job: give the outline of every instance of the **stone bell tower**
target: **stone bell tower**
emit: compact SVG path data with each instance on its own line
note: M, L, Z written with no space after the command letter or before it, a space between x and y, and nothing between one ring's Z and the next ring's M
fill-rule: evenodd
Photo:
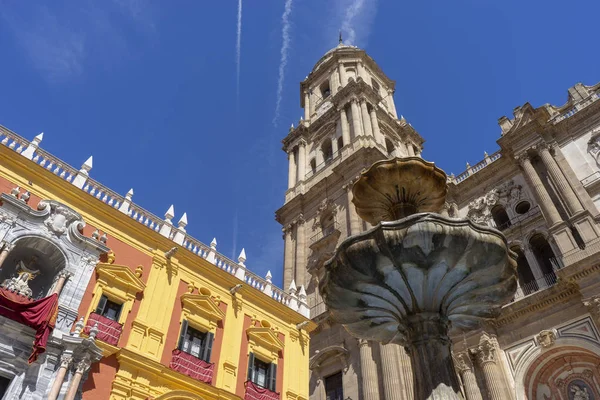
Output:
M283 287L293 292L304 285L313 320L321 325L311 343L311 355L318 352L318 359L311 360L311 394L333 386L319 383L328 376L343 371L343 376L337 380L343 385L344 397L395 400L404 399L404 383L399 381L399 365L409 362L402 348L392 345L384 352L385 346L365 342L360 345L339 326L328 326L323 302L318 292L318 267L333 254L334 249L346 237L359 233L369 228L358 216L352 202L352 186L360 172L376 161L388 158L420 155L424 140L403 117L398 118L394 101L395 82L387 77L371 57L363 49L343 44L340 39L340 44L328 52L319 60L300 86L300 102L305 114L296 127L292 126L283 141L283 150L288 154L289 164L288 189L285 194L285 203L276 213L276 217L283 227L285 246ZM331 367L330 359L344 360L339 369ZM384 393L379 394L379 381L383 382L381 389ZM361 365L360 372L350 365ZM408 390L412 390L412 381L408 381ZM337 344L332 347L332 334ZM324 348L335 352L328 355ZM349 362L355 358L356 364Z

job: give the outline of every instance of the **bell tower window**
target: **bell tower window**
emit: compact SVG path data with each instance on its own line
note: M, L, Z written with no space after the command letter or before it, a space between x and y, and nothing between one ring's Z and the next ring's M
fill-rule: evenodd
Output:
M380 86L378 82L373 78L371 80L372 86L375 92L379 93L380 91Z
M330 139L326 139L322 144L321 146L321 150L323 155L323 160L326 162L330 161L333 157L333 153L332 144Z
M395 147L391 141L390 139L386 138L385 140L386 150L389 156L393 156L395 152Z
M337 138L337 143L338 151L342 149L344 145L343 138L342 136L341 136Z
M330 84L329 86L329 81L325 81L327 82L322 83L320 87L320 91L322 99L325 99L331 95Z

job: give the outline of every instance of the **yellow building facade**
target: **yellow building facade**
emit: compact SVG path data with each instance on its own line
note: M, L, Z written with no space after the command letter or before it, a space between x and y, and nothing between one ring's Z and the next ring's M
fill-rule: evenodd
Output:
M174 216L172 206L162 220L132 203L132 191L126 196L120 196L88 178L91 162L76 170L38 149L39 141L30 142L2 127L0 138L8 138L0 148L0 191L6 203L21 201L32 210L38 210L48 200L53 200L85 222L76 227L82 235L110 249L93 261L87 284L68 279L60 294L59 320L62 306L66 315L76 310L71 328L61 328L58 323L49 342L47 360L54 354L63 361L68 358L63 354L69 345L62 342L74 337L88 338L88 347L97 347L99 355L77 357L77 349L70 351L70 362L57 362L44 395L52 394L52 388L58 390L57 399L68 399L71 392L80 393L83 399L299 399L308 399L308 379L309 335L315 324L309 320L304 287L284 291L272 285L269 273L265 279L254 275L246 267L244 250L236 263L219 254L214 240L208 247L186 233L187 216L183 215L176 227L172 220ZM5 241L3 248L8 260L11 256L11 244Z

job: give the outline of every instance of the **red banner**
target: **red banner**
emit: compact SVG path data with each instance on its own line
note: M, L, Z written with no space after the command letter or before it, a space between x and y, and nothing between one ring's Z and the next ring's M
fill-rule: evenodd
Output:
M116 346L122 332L122 324L98 314L94 313L91 313L87 321L87 323L84 329L84 332L89 335L91 329L97 322L98 326L98 332L96 338L97 339L109 344Z
M280 397L278 393L274 392L262 387L255 384L251 381L246 381L246 390L244 400L279 400Z
M35 339L33 343L33 350L28 360L30 364L37 360L38 355L43 353L46 349L47 340L55 326L58 310L58 294L53 294L48 297L38 300L32 300L0 287L0 315L22 324L30 327L36 330Z
M178 350L174 350L172 354L173 354L169 367L174 370L190 377L206 383L211 384L212 382L214 367L214 363L208 363L185 352Z

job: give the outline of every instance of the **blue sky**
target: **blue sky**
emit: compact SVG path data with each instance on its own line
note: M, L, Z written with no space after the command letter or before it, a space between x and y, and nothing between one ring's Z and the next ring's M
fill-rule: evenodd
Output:
M274 211L281 206L287 183L287 160L280 143L292 122L296 123L302 113L299 104L299 84L322 54L337 44L338 29L343 28L345 37L366 50L397 84L396 107L426 140L424 157L456 175L464 170L466 160L473 164L497 149L498 118L527 101L538 107L542 103L564 104L568 88L577 82L590 85L599 81L598 23L592 17L600 14L600 2L506 1L288 0L243 0L240 48L238 59L238 0L165 2L145 0L59 0L55 2L0 0L0 45L2 50L0 82L0 123L30 139L42 130L45 134L42 147L77 168L92 154L95 162L90 176L122 194L134 187L134 202L160 216L174 203L177 221L184 211L189 215L188 233L208 244L216 236L219 251L231 257L246 247L249 268L263 276L270 268L276 283L280 283L283 246L280 227L274 220Z

